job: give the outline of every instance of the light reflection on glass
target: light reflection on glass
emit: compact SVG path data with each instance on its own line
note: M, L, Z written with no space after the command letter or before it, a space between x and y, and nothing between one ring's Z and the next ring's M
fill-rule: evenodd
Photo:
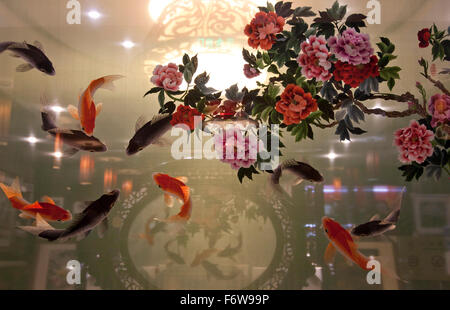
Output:
M91 183L91 178L93 174L95 165L95 163L93 159L90 154L85 154L81 156L80 161L80 184L83 185L90 185Z

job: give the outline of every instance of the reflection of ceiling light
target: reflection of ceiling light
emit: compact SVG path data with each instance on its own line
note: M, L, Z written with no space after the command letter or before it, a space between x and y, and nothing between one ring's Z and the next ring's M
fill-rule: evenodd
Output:
M325 156L331 160L333 160L337 158L339 156L335 153L333 152L335 151L331 151L330 153Z
M61 159L63 154L60 152L55 152L51 155L54 157L59 159L60 157Z
M52 105L51 110L56 113L60 113L64 111L64 108L63 108L59 106L53 106Z
M126 40L121 43L121 44L124 48L129 49L133 48L135 46L135 42L134 44L133 42L129 40Z
M101 16L101 15L98 11L94 10L92 10L88 12L88 15L90 18L95 20L100 18Z
M25 140L31 144L36 144L38 141L38 139L33 136L31 136L25 139Z

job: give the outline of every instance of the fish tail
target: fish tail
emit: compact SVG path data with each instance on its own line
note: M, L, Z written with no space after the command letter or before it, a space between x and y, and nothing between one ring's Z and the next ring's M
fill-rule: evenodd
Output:
M15 43L13 42L1 42L0 45L0 53L2 53L6 50L13 44Z
M54 241L58 239L62 236L65 231L66 230L61 229L59 230L47 230L42 232L38 235L39 237L47 239L49 241Z
M88 89L92 97L93 97L96 91L100 88L107 89L113 91L115 88L114 81L125 77L121 75L111 75L109 76L105 76L91 82Z
M13 182L11 186L8 186L2 183L0 183L0 187L3 191L9 200L10 199L15 197L22 198L23 198L20 185L19 180L17 177Z

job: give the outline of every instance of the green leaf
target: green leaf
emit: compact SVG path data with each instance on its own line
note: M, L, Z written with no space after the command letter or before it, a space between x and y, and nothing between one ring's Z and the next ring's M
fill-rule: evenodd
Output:
M268 69L268 72L276 74L280 74L276 65L272 64Z
M393 87L394 89L395 84L395 80L392 78L391 77L388 81L388 84L387 84L390 90L392 91Z
M143 97L145 97L150 94L156 93L162 90L163 89L159 87L155 87L151 89L146 93L145 94Z
M264 52L263 55L263 59L265 64L268 65L272 62L271 61L269 54L266 52Z
M268 107L267 106L261 114L261 119L266 122L267 122L269 115L272 111L274 108L271 106Z
M165 97L165 93L164 90L162 90L159 92L158 99L159 103L161 108L164 108Z

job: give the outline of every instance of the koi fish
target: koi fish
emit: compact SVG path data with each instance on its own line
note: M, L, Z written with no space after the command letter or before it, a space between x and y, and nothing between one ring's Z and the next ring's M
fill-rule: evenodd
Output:
M369 271L373 269L368 267L368 263L370 259L363 255L358 249L350 233L337 222L328 217L322 217L322 225L326 236L330 242L325 252L324 259L325 263L329 264L333 262L336 252L336 250L349 260L353 262L363 269ZM385 268L381 268L382 273L401 281L403 281L396 275Z
M242 248L243 242L242 233L240 233L238 239L238 245L237 243L236 247L231 247L231 245L229 245L223 250L219 252L217 256L222 257L227 257L233 260L234 260L234 256L238 253L239 253Z
M227 275L225 274L219 269L217 264L214 264L206 260L201 263L201 264L207 273L207 277L209 278L211 276L217 279L222 280L230 280L236 278L240 273L241 275L242 271L238 269L234 269L231 273Z
M362 237L371 237L381 235L388 231L395 229L399 218L401 206L402 198L403 194L406 188L404 187L401 194L396 203L397 205L396 207L385 219L381 220L378 219L378 215L373 216L368 222L355 227L351 230L351 234L355 236Z
M19 42L0 42L0 54L6 50L11 52L11 56L23 59L26 63L19 65L16 69L17 72L26 72L35 68L40 71L48 75L53 76L56 74L52 63L45 54L42 44L38 41L34 41L33 45L29 44L25 41L21 43Z
M297 179L294 185L298 184L305 180L315 183L320 183L324 181L323 176L316 169L309 165L305 163L296 161L297 160L292 159L285 161L278 166L273 172L271 176L271 182L274 186L279 185L279 181L282 175L283 171L288 171L294 174L297 178Z
M96 152L106 152L107 148L105 144L95 137L86 135L83 131L77 130L57 128L56 123L56 118L55 113L48 108L45 98L41 98L41 102L43 103L43 107L41 108L42 130L48 133L55 138L58 137L66 145L70 148L64 151L65 155L71 156L75 154L79 151Z
M328 264L332 262L334 258L337 249L344 257L352 261L365 270L372 270L366 266L369 261L370 260L357 250L357 246L349 232L345 229L337 222L332 219L327 217L322 217L322 225L326 235L330 242L326 250L325 255L325 262Z
M217 252L218 252L218 250L214 248L210 248L200 252L198 252L193 261L191 264L191 267L195 267L199 265L204 261Z
M163 135L173 126L170 123L172 116L169 114L156 115L151 121L146 123L145 117L140 117L137 121L135 127L135 134L129 142L129 144L126 150L126 154L129 156L133 155L141 151L149 145L158 143Z
M147 241L149 245L153 245L154 243L154 238L156 234L160 232L165 230L166 223L162 222L155 222L154 217L152 216L146 221L145 225L145 229L144 233L139 234L139 238Z
M96 118L102 110L102 104L95 105L93 98L96 92L100 88L114 90L115 86L114 86L113 82L124 77L120 75L112 75L108 76L105 76L98 79L92 81L87 88L81 95L79 99L78 108L77 108L72 105L68 105L68 110L74 119L79 120L83 130L88 136L92 136L95 126L95 122Z
M98 228L99 237L103 237L108 227L107 217L118 198L120 193L120 190L114 190L109 193L103 195L95 201L91 202L87 202L87 207L82 213L77 216L68 228L64 229L56 229L44 223L37 227L18 227L21 229L30 233L46 239L50 241L60 240L64 241L71 238L77 237L80 239L86 238L93 229Z
M173 178L166 174L154 173L153 178L155 182L165 193L165 198L166 204L170 204L171 199L170 195L173 195L183 201L183 204L179 213L167 219L163 220L157 220L168 223L180 222L185 223L190 219L192 208L192 204L190 196L190 188L185 185L186 179L187 178L183 177Z
M71 220L72 216L70 212L56 205L54 201L48 196L44 196L42 202L37 201L32 204L25 200L22 195L20 183L18 178L16 178L10 187L0 182L0 187L3 191L9 200L13 208L21 211L19 217L27 219L35 218L39 214L48 221L66 221Z

